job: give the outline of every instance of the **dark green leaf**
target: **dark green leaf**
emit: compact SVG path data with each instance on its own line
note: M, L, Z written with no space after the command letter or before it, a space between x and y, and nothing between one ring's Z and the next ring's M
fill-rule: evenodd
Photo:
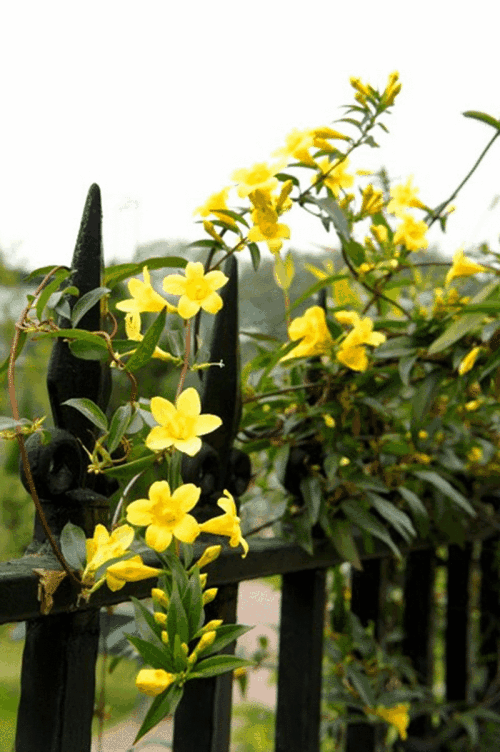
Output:
M362 570L362 566L360 560L357 548L352 532L352 523L346 520L335 519L332 524L330 534L333 544L343 560L350 562L357 570Z
M38 268L33 271L25 277L23 278L23 282L27 283L39 277L43 278L53 270L57 265L49 265L39 268ZM66 279L71 273L71 269L67 267L63 267L62 271L64 270L66 273Z
M187 679L204 678L216 676L238 668L245 667L253 665L251 661L229 655L219 655L210 657L202 660L195 664L194 671L189 673Z
M441 368L436 368L427 374L414 395L411 402L411 428L413 432L428 419L430 409L440 390L443 373Z
M171 657L169 654L170 651L160 649L157 645L133 635L127 634L127 638L148 665L155 669L163 669L169 672L174 672L174 668Z
M27 338L27 334L25 331L21 331L18 338L18 342L17 346L14 360L17 360L22 350ZM10 353L3 362L0 367L0 375L7 371L9 367Z
M173 715L183 695L183 688L173 685L166 690L166 691L155 698L146 716L134 741L134 745L149 731L169 715Z
M108 422L106 417L101 408L88 398L72 398L62 403L63 405L67 405L77 410L95 425L103 431L107 431L108 427Z
M359 694L364 705L371 707L375 707L377 703L370 683L366 675L360 671L355 665L349 665L346 669L346 674L348 679Z
M409 517L406 513L399 509L391 502L372 492L368 492L367 495L377 512L389 522L408 543L417 534Z
M105 271L104 280L104 284L109 287L113 287L122 280L142 274L144 266L147 266L149 271L164 268L186 268L187 260L183 258L174 256L160 257L154 256L137 263L128 263L110 266Z
M61 551L70 568L80 571L85 568L87 556L86 551L86 535L82 528L81 528L68 521L61 532L60 541Z
M362 507L360 501L350 500L346 500L341 504L341 508L344 512L359 528L368 532L383 541L386 545L390 547L399 559L401 558L401 553L383 525Z
M107 287L97 287L83 295L74 305L71 316L71 323L73 327L77 327L78 323L87 312L99 301L111 291L111 289Z
M437 354L456 342L471 330L480 324L484 318L484 313L461 313L457 319L445 330L445 332L432 343L428 350L429 355ZM481 303L487 299L497 288L500 283L500 279L495 279L488 284L470 301L470 305Z
M149 642L153 641L158 647L162 647L163 645L160 638L161 628L155 621L153 615L139 600L134 597L130 597L134 607L136 629L144 640Z
M422 480L430 483L434 486L457 505L467 512L472 516L476 516L476 512L463 495L459 492L446 480L435 471L413 471L415 476Z
M202 591L198 567L195 567L189 579L188 585L184 593L182 600L186 615L187 614L189 639L186 641L190 641L202 626L203 621Z
M474 119L489 125L498 131L500 131L500 121L485 113L478 111L467 111L463 113L463 116L469 118Z
M126 431L131 419L132 413L132 407L130 403L128 403L117 408L110 422L109 434L107 438L107 443L109 454L113 453L120 443Z
M106 361L110 357L106 343L103 338L97 337L94 341L90 342L86 340L74 340L69 343L69 347L72 353L78 358L86 360L97 360Z
M146 365L150 360L158 343L165 326L167 310L165 306L158 315L156 319L146 332L142 341L139 343L137 348L127 362L127 370L134 371Z
M319 478L312 476L306 476L300 483L300 491L302 495L309 512L310 521L312 525L317 523L319 515L323 496Z
M42 320L44 309L49 299L54 292L59 289L62 283L67 277L68 275L65 269L61 269L54 274L52 279L45 286L39 296L36 305L36 313L39 320Z
M186 643L190 640L188 621L184 607L181 600L176 582L174 580L168 612L166 628L168 635L170 644L175 646L175 638L178 634L180 641Z
M252 264L255 271L259 271L258 270L260 263L260 251L256 243L253 242L248 244L248 248L250 252Z
M314 284L310 287L293 302L290 307L290 311L291 311L306 301L322 289L327 286L337 281L348 279L350 279L350 275L344 274L333 274L335 275L328 276Z
M230 644L255 627L229 624L224 624L216 629L217 635L215 641L206 651L210 653L217 653L225 647Z

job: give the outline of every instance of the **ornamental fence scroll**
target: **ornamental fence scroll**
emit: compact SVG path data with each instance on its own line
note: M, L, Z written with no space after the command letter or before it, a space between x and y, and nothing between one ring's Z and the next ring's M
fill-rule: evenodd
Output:
M39 572L61 569L47 545L45 533L37 517L33 542L23 558L0 564L0 623L27 621L15 752L87 752L90 748L100 621L99 608L150 595L152 580L130 583L117 593L102 589L93 594L91 602L75 606L77 593L73 583L66 577L52 597ZM446 568L446 604L445 701L459 703L475 699L487 708L497 708L500 702L498 668L500 633L498 597L500 587L496 554L499 539L495 530L472 531L464 548L449 545L446 564L431 545L422 541L407 551L401 578L404 604L401 645L423 682L431 686L434 680L435 598L435 570ZM254 539L245 561L234 551L225 551L210 569L209 583L220 587L217 599L210 606L210 618L235 619L239 581L276 574L282 575L275 751L280 752L318 752L320 748L322 681L327 570L341 563L340 556L327 540L316 540L313 556L294 543L273 539ZM78 439L88 447L96 428L79 413L62 403L73 397L89 397L105 411L110 391L110 370L100 362L76 359L61 338L55 343L48 371L48 387L55 426L48 446L33 441L28 451L35 484L53 535L58 536L67 520L79 525L90 535L97 522L108 523L108 498L114 488L99 477L88 475ZM248 458L233 448L240 411L236 263L233 258L226 270L231 280L224 292L226 305L216 319L211 362L224 359L225 369L210 369L203 378L203 409L224 417L223 429L213 433L197 460L184 463L183 476L201 485L206 508L225 486L237 496L244 492L250 476ZM226 752L230 744L232 676L226 675L189 683L175 716L173 749L177 752ZM362 557L363 571L353 573L351 608L365 626L372 620L377 638L387 639L389 598L386 589L389 552L378 547ZM89 192L72 264L72 281L81 295L101 285L102 256L100 191L94 184ZM440 750L459 731L433 727L428 716L412 717L408 738L402 748L415 751ZM374 752L379 742L377 728L361 721L349 724L342 743L346 752ZM80 327L95 331L102 326L98 304L83 317ZM480 573L480 588L474 597L468 583ZM476 615L475 650L471 650L471 622ZM50 613L41 614L41 604L52 598ZM148 566L156 563L151 552L143 558ZM478 690L477 671L487 676Z

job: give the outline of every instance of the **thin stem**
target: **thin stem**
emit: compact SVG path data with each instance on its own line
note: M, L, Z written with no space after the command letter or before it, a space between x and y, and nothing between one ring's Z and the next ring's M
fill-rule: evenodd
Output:
M500 135L500 131L497 131L491 139L469 172L451 195L446 201L439 205L432 215L428 215L427 219L432 218L428 225L429 229L438 218L443 210L450 202L454 200L462 188L473 174L488 151L494 142Z
M25 444L20 425L16 424L15 431L20 450L23 468L31 495L47 539L56 557L64 570L73 581L80 585L80 580L70 569L50 529L37 493L28 458ZM60 269L65 267L58 266L51 270L42 281L35 292L33 300L27 304L15 326L15 332L11 346L8 370L8 391L13 416L16 421L20 420L19 412L15 388L15 363L20 334L28 314L37 298L50 278Z

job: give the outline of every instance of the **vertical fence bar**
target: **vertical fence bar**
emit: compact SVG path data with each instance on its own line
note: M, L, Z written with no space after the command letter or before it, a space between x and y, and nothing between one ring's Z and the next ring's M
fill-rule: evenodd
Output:
M202 411L220 416L223 424L215 431L206 436L202 451L191 459L186 456L182 466L183 482L194 482L203 489L199 505L201 520L220 514L220 508L215 505L225 488L235 496L245 490L251 477L248 457L232 447L240 421L241 409L238 309L238 276L236 259L232 256L226 262L224 270L229 280L222 289L223 309L216 315L213 327L209 361L213 363L223 362L223 368L211 367L203 376ZM183 696L175 715L173 749L178 752L228 752L230 743L232 692L233 677L231 673L217 677L187 682ZM230 584L219 588L217 599L206 608L206 620L223 619L225 623L234 623L236 619L238 584ZM222 652L230 653L234 651L234 644Z
M481 642L480 647L481 665L486 667L485 688L487 692L493 681L499 682L500 652L500 620L498 614L498 606L500 598L500 587L499 564L500 540L499 536L495 535L483 541L481 545L480 565L481 571L480 606L480 628ZM500 705L498 700L491 709L499 711Z
M434 590L434 576L435 566L433 549L426 549L421 551L415 551L409 554L406 561L404 580L403 650L403 654L411 660L420 682L429 686L432 684L433 672L432 639ZM428 729L428 718L422 717L413 720L409 727L409 736L423 737Z
M95 684L95 667L99 636L99 610L90 609L84 612L42 616L28 621L21 676L21 692L16 735L16 752L89 752L91 745L91 725L94 706ZM94 492L84 488L85 462L76 438L90 446L92 442L91 424L70 408L60 406L63 401L71 397L91 397L105 410L105 374L98 363L75 359L66 343L58 340L54 346L49 371L48 383L58 442L34 448L37 466L34 470L35 483L54 535L58 536L66 521L85 525L87 536L92 533L95 522L106 522L105 498ZM93 185L88 194L73 260L72 283L78 286L80 295L100 285L102 260L100 191L97 185ZM79 324L81 328L100 329L100 308L96 305ZM45 546L39 525L35 525L35 542L32 547L35 552ZM69 327L69 319L64 319L60 326ZM83 458L79 465L78 450Z
M470 674L469 667L470 646L469 641L469 584L472 549L472 544L468 543L462 548L456 545L448 546L447 579L447 612L446 635L446 696L448 701L467 700Z
M276 752L319 752L320 715L325 594L326 571L317 569L283 575L282 583L276 727Z
M381 583L382 563L381 559L363 561L363 571L352 570L352 589L351 610L360 620L362 625L366 627L371 620L375 625L375 637L380 639L381 625ZM346 752L374 752L378 736L378 728L364 722L353 722L348 725L346 736Z

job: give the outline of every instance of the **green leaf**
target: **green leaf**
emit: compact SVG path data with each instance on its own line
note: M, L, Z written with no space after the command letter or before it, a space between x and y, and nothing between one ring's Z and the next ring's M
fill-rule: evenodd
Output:
M107 361L110 356L106 343L101 337L97 337L94 341L90 342L86 340L78 340L70 341L69 346L70 351L78 358L86 360L96 360Z
M63 281L69 276L65 269L61 269L54 274L52 279L45 286L39 296L36 305L36 313L39 320L42 320L43 316L43 312L51 295L59 289Z
M333 544L343 560L350 562L357 570L361 571L362 567L357 548L352 532L352 524L347 520L335 519L331 527L330 534Z
M134 371L146 365L151 359L165 326L167 310L165 306L159 314L156 319L146 332L142 341L139 343L137 348L127 362L126 367L128 371Z
M373 351L373 357L377 359L391 359L414 355L418 349L413 338L407 335L403 335L399 336L393 337L390 338L379 346Z
M343 240L343 249L350 260L357 266L361 265L365 260L365 250L363 246L356 241L352 240Z
M154 644L131 634L126 634L127 638L148 665L156 669L163 669L169 672L174 672L174 665L168 651L165 649L161 649Z
M257 272L260 264L260 251L256 243L253 242L248 244L248 248L250 252L252 264L255 272Z
M40 277L44 277L50 272L58 265L54 264L38 268L33 271L25 277L23 278L23 282L27 283L35 279ZM63 267L62 271L64 270L66 273L66 279L71 273L71 269L67 267Z
M99 301L104 297L111 292L111 289L107 287L97 287L83 295L74 305L71 316L71 323L73 327L76 327L84 315Z
M467 111L461 114L465 117L470 118L484 123L489 125L499 131L500 131L500 121L485 113L478 111Z
M397 557L401 560L401 553L383 525L361 506L361 502L349 499L342 502L341 508L348 518L352 520L359 528L368 532L383 541L387 546L391 548Z
M188 621L186 613L179 594L177 583L174 580L169 606L166 626L166 630L168 634L170 644L175 646L175 638L178 634L180 641L186 643L190 640Z
M370 683L367 676L361 672L358 668L353 665L348 665L346 669L346 675L348 679L359 694L364 705L371 707L375 707L377 703Z
M184 689L175 685L171 685L166 691L155 698L140 728L134 741L134 745L149 731L169 715L173 715L183 695Z
M14 418L7 416L0 416L0 431L9 430L14 430L18 426L28 425L31 424L31 420L24 418L19 419L21 420L15 420Z
M119 445L126 431L132 416L132 407L130 403L128 403L117 408L117 409L112 417L109 430L109 434L107 438L107 444L109 453L112 454Z
M429 411L434 401L440 390L444 371L440 368L434 368L423 380L412 399L411 404L411 430L414 431L429 417Z
M332 221L338 234L343 239L347 240L350 236L349 226L344 213L336 200L331 197L319 199L318 198L310 197L312 203L316 204L320 208L327 214Z
M234 211L228 210L217 209L216 212L218 216L220 214L225 215L242 224L249 229L249 225L242 215Z
M163 647L160 636L161 628L155 621L153 615L139 600L134 597L130 597L134 607L136 629L144 640L149 643L153 642L158 647Z
M400 534L407 542L416 536L416 532L409 517L406 513L399 509L391 502L372 492L368 492L367 495L377 512L389 522Z
M195 567L191 575L182 600L188 622L189 642L201 627L203 623L202 589L200 579L198 567Z
M164 268L186 268L187 260L183 258L174 256L159 257L154 256L137 263L127 263L110 266L105 270L104 279L104 284L112 288L118 283L130 277L142 275L144 266L147 266L149 271Z
M113 467L107 468L103 471L103 474L118 478L126 477L130 478L131 476L141 472L156 462L156 455L152 453L133 461Z
M412 491L403 486L398 486L398 491L408 504L414 516L421 522L427 524L428 517L428 513L423 503L417 495Z
M313 526L318 520L322 499L323 498L320 480L314 476L306 476L300 483L300 491L308 509L311 523Z
M14 361L18 358L20 354L27 339L27 334L24 330L19 333L18 341ZM3 362L0 367L0 376L9 369L10 352Z
M456 504L472 516L476 516L476 512L463 495L459 492L446 480L435 471L414 471L413 474L420 479L432 484L435 487Z
M85 568L87 556L86 549L86 535L82 528L81 528L68 521L61 532L60 541L61 551L70 568L80 571Z
M71 398L62 403L63 405L67 405L77 410L85 416L90 421L100 429L105 432L108 430L108 422L106 417L101 408L88 398Z
M238 668L249 666L253 665L251 661L229 655L222 655L218 656L213 656L202 660L195 664L194 670L188 674L187 679L189 680L197 678L206 678L216 676Z
M333 274L335 275L328 276L321 280L315 283L310 287L293 302L290 307L290 312L317 293L318 292L325 287L337 281L350 279L350 275L344 274Z
M484 317L484 313L461 313L457 319L432 343L428 350L429 355L437 354L456 342L481 323ZM487 299L497 288L500 283L499 278L492 281L488 284L470 301L470 305L481 303Z

